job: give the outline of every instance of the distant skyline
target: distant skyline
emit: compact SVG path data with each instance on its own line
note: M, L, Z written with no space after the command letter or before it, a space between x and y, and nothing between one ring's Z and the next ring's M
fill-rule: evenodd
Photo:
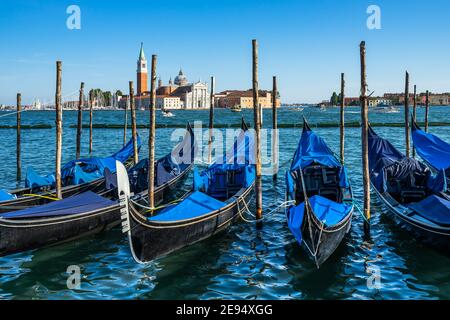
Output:
M282 101L286 103L300 102L313 103L329 98L333 91L339 92L340 72L346 73L346 96L359 96L359 42L365 39L367 50L367 70L369 90L379 96L386 92L404 92L404 71L409 70L412 87L416 83L418 91L449 92L450 86L447 82L450 71L449 47L450 23L448 16L450 5L448 0L421 1L417 0L341 0L289 0L269 1L265 0L141 1L106 1L16 0L0 2L0 35L3 42L0 61L0 104L15 105L16 93L21 91L24 104L30 104L36 97L42 101L53 100L55 90L55 60L63 60L63 95L77 92L81 81L85 82L86 87L128 93L128 80L136 81L136 63L142 41L148 61L152 53L158 55L157 73L165 83L176 75L181 67L190 81L202 80L208 82L211 75L216 77L216 91L251 88L251 39L258 39L260 59L260 89L271 89L273 75L277 76ZM70 5L78 5L81 11L81 30L69 30L65 22L70 15L65 12ZM381 10L381 30L370 30L366 24L369 15L366 11L370 5L377 5Z

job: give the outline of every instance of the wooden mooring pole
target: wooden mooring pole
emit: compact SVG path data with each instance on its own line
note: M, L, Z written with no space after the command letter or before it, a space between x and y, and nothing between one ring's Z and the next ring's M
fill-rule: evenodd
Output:
M410 157L410 136L409 127L410 129L409 120L409 74L406 70L405 79L405 98L404 96L405 101L404 105L405 125L405 145L406 149L405 153L408 158Z
M56 167L55 165L56 194L57 198L62 199L62 193L61 168L62 146L62 111L61 98L62 100L61 91L62 62L57 60L56 65L57 69L56 78L56 90L55 99L56 121Z
M130 96L127 102L126 104L125 102L124 115L124 123L123 140L123 145L125 146L127 142L127 133L128 115L128 106L129 102L131 105L131 96Z
M261 138L260 134L261 124L261 107L259 103L258 72L258 44L256 39L252 39L252 58L253 62L252 67L253 96L254 116L255 133L256 149L256 177L255 188L256 210L256 219L261 220L263 215L262 212L262 175L261 152Z
M133 81L129 81L129 97L132 122L132 133L133 143L134 157L133 155L134 160L134 164L137 164L139 160L138 150L137 135L136 113L135 107L134 94L134 90Z
M81 82L80 88L79 99L78 108L77 121L77 125L76 146L76 159L80 158L81 149L81 145L82 125L82 115L84 87L84 82Z
M208 150L208 164L212 162L212 141L213 137L214 119L214 102L215 82L215 77L211 76L211 81L210 98L210 102L209 123L209 129Z
M22 170L21 167L21 94L17 92L17 126L16 131L17 129L16 146L16 165L17 163L16 179L17 181L21 181Z
M148 189L149 207L154 209L154 198L155 160L155 126L156 118L155 114L156 94L156 68L157 56L152 54L151 77L150 107L149 105L150 112L150 118L149 141L149 159L148 182Z
M94 94L92 90L91 89L89 96L89 154L91 157L93 150L93 105L94 99L93 94Z
M277 84L277 77L273 75L273 79L272 102L272 148L273 170L273 180L277 180L277 176L279 168L278 140L277 117L277 97L278 93Z
M415 123L416 121L416 106L417 108L416 100L417 94L416 89L417 89L416 85L414 85L413 100L413 119ZM415 158L415 148L413 144L412 153L412 157Z
M340 112L340 159L342 164L344 164L345 158L345 113L344 109L345 105L345 77L344 73L341 73L341 91Z
M427 89L426 94L426 100L425 117L425 132L428 132L428 128L429 114L429 92Z
M361 115L362 137L362 156L363 178L364 202L364 215L365 219L364 224L364 233L366 237L370 237L370 221L371 217L370 208L370 187L369 166L368 143L368 132L369 128L368 115L368 102L367 93L366 70L366 50L365 43L363 40L360 45L361 76Z

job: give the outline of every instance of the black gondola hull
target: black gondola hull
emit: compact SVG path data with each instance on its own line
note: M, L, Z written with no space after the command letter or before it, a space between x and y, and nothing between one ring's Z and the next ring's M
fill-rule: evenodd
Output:
M129 235L131 249L136 260L140 262L147 262L168 254L172 252L205 239L225 229L246 210L246 204L250 199L253 189L253 184L251 187L244 189L238 199L219 210L195 219L173 222L175 223L162 223L150 222L135 209L131 203L129 209L130 228Z
M426 245L446 254L450 254L450 228L439 228L428 225L420 224L404 214L394 206L372 185L372 186L385 210L388 212L388 216L402 229L409 233L416 239Z
M95 234L112 228L120 223L120 209L119 204L91 212L71 216L48 219L21 220L5 219L0 219L0 256L16 253L76 239Z
M317 267L320 267L335 251L338 248L345 236L350 231L353 211L342 221L337 225L330 228L322 228L322 223L316 219L315 214L307 214L304 219L302 230L303 239L302 248L307 254L311 258L315 261Z

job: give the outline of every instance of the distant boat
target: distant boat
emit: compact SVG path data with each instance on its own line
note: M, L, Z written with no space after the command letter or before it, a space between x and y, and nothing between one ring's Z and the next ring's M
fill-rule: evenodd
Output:
M161 110L163 118L164 117L174 117L174 114L169 111L165 110Z
M229 109L233 112L241 112L242 110L240 106L234 106Z
M386 105L381 104L377 106L370 109L369 110L375 113L399 113L400 111L400 109L398 107Z

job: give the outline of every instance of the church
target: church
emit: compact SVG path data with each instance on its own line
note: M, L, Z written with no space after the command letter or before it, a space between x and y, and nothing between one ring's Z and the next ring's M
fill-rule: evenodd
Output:
M209 108L210 104L210 96L207 83L199 81L190 83L180 67L178 75L174 78L174 82L170 77L168 84L163 85L161 78L159 78L156 91L156 108L165 109L190 109ZM144 51L142 42L137 63L137 90L135 98L137 109L148 109L150 102L150 95L148 81L148 66Z

